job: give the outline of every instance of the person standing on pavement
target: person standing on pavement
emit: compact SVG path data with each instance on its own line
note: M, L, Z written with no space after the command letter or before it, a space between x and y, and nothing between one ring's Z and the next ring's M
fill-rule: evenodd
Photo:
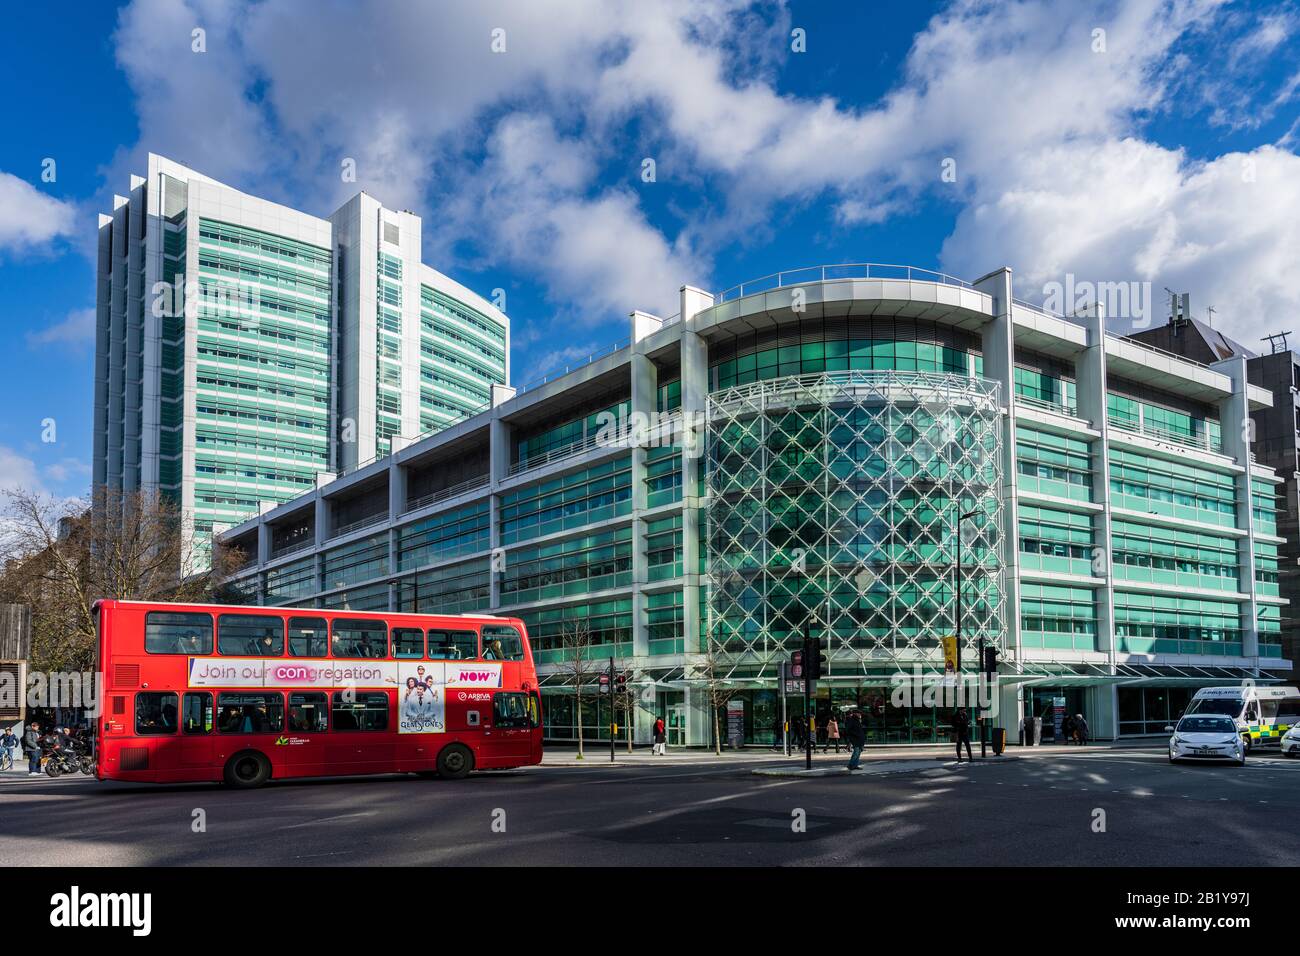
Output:
M23 746L29 760L29 776L41 776L41 760L42 750L40 744L40 726L38 722L30 722L27 727L23 739Z
M1075 714L1075 732L1079 745L1087 745L1089 737L1089 728L1087 723L1082 714Z
M845 736L849 745L852 749L848 769L852 771L858 769L862 750L865 745L865 731L861 715L856 709L849 713L845 726Z
M774 740L772 749L777 750L781 750L784 739L784 724L778 716L774 721L773 728L773 732Z
M1075 722L1073 717L1067 714L1063 719L1062 724L1062 744L1069 744L1074 737L1075 727Z
M654 723L653 732L653 744L652 755L666 755L666 726L662 717L658 717Z
M829 717L826 723L826 738L823 748L823 753L827 752L833 742L835 753L839 754L840 732L838 723L833 713Z
M965 708L958 708L954 713L951 721L951 725L955 738L957 762L962 762L962 745L966 748L967 759L973 762L970 739L970 717Z

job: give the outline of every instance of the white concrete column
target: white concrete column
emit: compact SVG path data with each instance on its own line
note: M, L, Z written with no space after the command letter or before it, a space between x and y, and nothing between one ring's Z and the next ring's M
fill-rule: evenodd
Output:
M1109 437L1107 413L1106 322L1103 304L1095 304L1083 318L1087 330L1086 349L1076 358L1076 389L1079 415L1101 434L1092 444L1092 500L1103 507L1093 518L1094 540L1094 575L1104 576L1105 584L1096 594L1098 641L1097 649L1108 654L1113 669L1116 658L1116 646L1114 622L1114 579L1112 571L1112 559L1109 466L1108 459Z
M700 650L700 589L708 586L699 572L701 557L699 540L706 502L698 492L707 452L707 412L710 387L707 342L694 331L694 315L714 305L713 295L686 285L681 289L680 299L683 328L680 341L680 366L683 426L682 498L683 510L682 548L683 560L683 622L684 646L688 654ZM690 729L688 716L688 741Z
M489 449L490 453L490 467L489 472L492 486L494 490L508 477L512 459L512 428L504 419L499 408L515 396L515 389L507 385L493 384L490 388L490 399L493 413L490 425Z
M1256 598L1256 579L1250 450L1251 423L1249 414L1247 362L1245 357L1237 356L1213 365L1214 369L1228 376L1232 380L1233 393L1219 403L1219 408L1223 450L1244 471L1236 477L1236 527L1247 533L1238 540L1239 591L1250 596L1241 609L1242 653L1245 657L1259 657L1258 628L1258 604Z
M649 579L646 552L646 523L643 516L648 504L646 484L646 444L656 433L640 435L631 452L632 532L631 544L633 565L632 588L633 656L644 659L649 656L646 598L643 588ZM644 339L658 330L662 323L656 317L634 311L631 315L633 350L630 360L631 421L637 426L650 425L657 420L657 370L653 362L644 352Z
M976 281L975 288L990 295L993 302L993 318L982 330L983 378L999 384L999 401L1003 420L1001 460L1002 551L1005 637L1004 651L1020 658L1020 630L1018 509L1016 489L1014 370L1014 328L1012 314L1012 271L1004 267ZM1001 723L1011 736L1017 725Z

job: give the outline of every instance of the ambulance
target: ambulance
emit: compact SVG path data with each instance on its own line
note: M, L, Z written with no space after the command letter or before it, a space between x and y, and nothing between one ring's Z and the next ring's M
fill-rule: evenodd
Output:
M1240 685L1202 688L1195 693L1184 715L1220 715L1231 717L1237 724L1247 753L1256 747L1279 747L1283 736L1291 727L1300 724L1300 690L1292 686L1258 686Z

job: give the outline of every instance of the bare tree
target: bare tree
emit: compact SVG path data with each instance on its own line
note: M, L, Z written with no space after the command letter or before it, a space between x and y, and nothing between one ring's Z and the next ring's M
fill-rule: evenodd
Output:
M721 740L720 711L741 689L730 680L730 667L722 657L723 646L710 635L706 639L704 651L695 658L686 668L687 676L702 685L712 713L714 750L716 754L721 755Z
M624 722L626 746L629 753L633 753L633 739L635 716L640 700L640 690L635 686L639 676L630 661L626 665L619 660L616 664L617 671L626 675L627 679L623 692L613 695L612 709L616 714L621 712Z
M32 665L39 670L87 670L93 665L96 639L95 602L101 599L189 601L220 600L227 603L242 603L237 592L227 585L228 574L244 562L241 553L222 549L215 551L211 567L198 572L179 509L171 499L149 492L121 492L104 488L96 491L90 504L77 500L59 499L26 490L6 491L3 498L3 547L7 557L0 573L0 600L30 605L33 613Z
M600 669L590 658L593 641L588 621L583 618L564 622L561 637L564 654L560 662L561 671L574 689L575 721L577 727L578 759L584 759L584 741L582 721L582 707L585 687L589 677Z

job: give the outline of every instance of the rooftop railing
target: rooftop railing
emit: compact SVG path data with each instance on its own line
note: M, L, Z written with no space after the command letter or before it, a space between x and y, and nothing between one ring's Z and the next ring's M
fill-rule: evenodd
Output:
M1208 431L1193 435L1152 426L1144 421L1140 423L1114 417L1109 417L1108 422L1110 427L1195 449L1220 453L1222 449L1221 439L1216 441L1213 435Z
M270 553L270 558L275 559L300 552L312 548L315 543L314 535L298 541L293 542L273 548Z
M517 388L515 393L523 394L571 373L596 361L617 352L631 344L631 339L625 339L603 347L587 355L583 358L555 369Z
M612 434L608 435L600 432L516 462L509 468L509 475L512 476L546 466L555 462L575 457L598 447L623 447L631 434L631 429L624 428Z
M974 287L969 282L943 273L911 266L874 263L850 263L834 265L823 265L779 272L744 282L715 295L715 302L726 302L749 295L804 283L845 279L887 279L930 282L970 289Z
M333 539L361 529L385 522L389 516L386 510L340 525L332 531L329 537Z
M1107 337L1144 350L1153 354L1202 368L1210 368L1204 363L1107 329L1105 333ZM1084 322L1082 317L1075 315L1064 315L1023 299L1012 298L1014 304L1053 318L1082 326Z
M472 478L425 495L408 502L403 514L410 513L438 502L452 498L478 489L487 487L490 483L489 476L483 475Z

